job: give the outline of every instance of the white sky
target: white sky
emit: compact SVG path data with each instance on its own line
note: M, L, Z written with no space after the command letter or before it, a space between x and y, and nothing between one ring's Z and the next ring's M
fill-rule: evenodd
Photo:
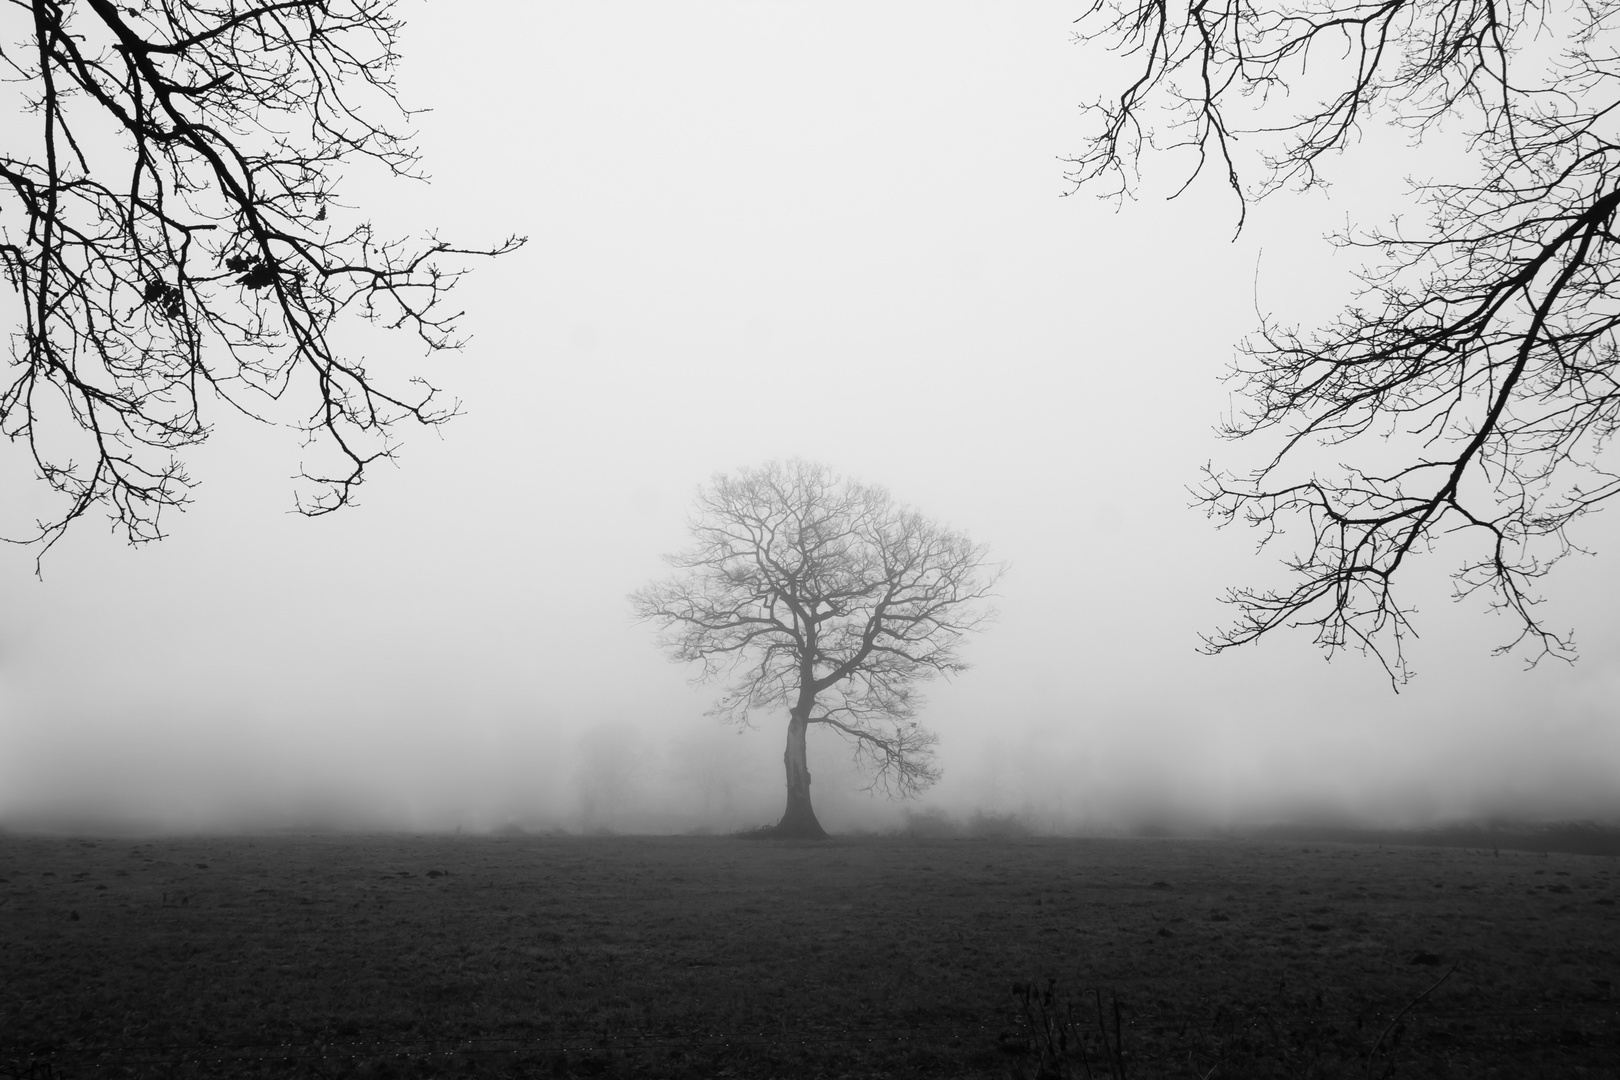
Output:
M1202 462L1239 460L1210 433L1229 401L1218 377L1261 304L1305 324L1336 311L1352 268L1317 239L1347 215L1386 206L1399 170L1350 156L1333 194L1263 203L1234 244L1232 202L1210 182L1168 205L1169 166L1124 210L1066 191L1060 158L1080 147L1080 103L1097 91L1107 61L1069 39L1083 4L575 3L408 4L404 92L418 106L430 187L357 183L347 191L396 232L432 225L466 243L528 233L523 252L477 269L461 288L469 348L423 366L467 411L442 434L408 432L400 470L379 472L356 509L313 522L286 513L300 448L293 433L245 429L227 416L192 470L204 483L164 543L135 552L89 522L50 554L38 583L27 551L0 551L0 823L113 820L178 828L332 820L391 826L732 827L775 820L782 803L779 727L735 736L702 715L714 693L690 687L629 616L625 594L665 570L658 556L681 547L691 493L714 473L793 454L830 463L973 535L1009 563L999 625L968 647L975 669L928 694L946 779L915 808L1022 813L1053 827L1105 829L1150 818L1236 824L1313 813L1353 813L1380 823L1421 823L1481 813L1612 818L1620 814L1620 525L1596 518L1581 537L1600 555L1568 564L1550 580L1549 621L1579 630L1579 666L1490 658L1511 627L1474 606L1448 604L1445 553L1418 560L1407 586L1421 604L1415 683L1397 697L1375 662L1348 655L1327 665L1300 634L1213 659L1196 654L1197 635L1221 621L1220 589L1277 573L1242 530L1217 531L1186 503ZM831 829L885 825L905 809L862 794L835 738L811 745L817 811ZM0 476L0 500L16 508L36 496L13 462ZM403 340L372 364L415 362Z

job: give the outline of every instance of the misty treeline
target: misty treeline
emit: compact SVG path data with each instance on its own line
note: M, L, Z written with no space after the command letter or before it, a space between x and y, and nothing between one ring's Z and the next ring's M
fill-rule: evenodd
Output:
M1452 175L1416 184L1419 220L1349 228L1333 241L1364 256L1359 291L1333 322L1304 332L1268 315L1242 346L1229 375L1245 403L1221 428L1228 439L1269 438L1260 466L1235 473L1211 469L1197 497L1218 522L1245 520L1269 542L1292 543L1286 585L1231 589L1236 621L1206 641L1211 652L1249 642L1283 625L1306 626L1329 652L1351 645L1375 653L1397 683L1408 678L1409 610L1394 585L1409 558L1439 544L1453 561L1456 595L1486 597L1516 628L1502 651L1526 647L1530 659L1574 656L1572 635L1545 624L1535 607L1540 579L1576 546L1569 527L1620 492L1611 443L1620 413L1616 211L1620 204L1620 142L1615 141L1620 34L1615 0L1571 4L1430 0L1162 4L1151 0L1099 0L1080 22L1080 41L1121 54L1124 69L1109 95L1089 107L1092 129L1069 174L1079 188L1117 198L1135 190L1144 158L1160 154L1182 190L1209 169L1234 195L1239 229L1253 203L1282 191L1322 187L1341 152L1354 152L1368 127L1395 126L1413 139L1461 137Z
M426 352L457 348L456 317L444 304L467 255L509 252L523 242L515 236L477 252L431 236L413 243L384 237L337 198L344 166L368 162L397 177L417 177L417 155L394 81L400 25L391 0L81 0L11 0L0 8L0 66L5 72L6 139L0 153L0 259L15 301L7 308L11 345L0 383L0 432L25 451L55 501L28 535L5 538L48 548L75 520L100 507L131 543L161 537L163 511L186 503L191 489L184 452L205 440L220 416L239 415L301 429L306 445L297 509L316 516L350 503L372 464L390 456L399 424L440 425L456 411L425 381L393 370L381 375L338 346L334 333L345 314L405 332Z
M827 728L844 738L877 787L898 796L916 795L938 779L933 753L936 737L915 719L922 702L916 683L966 669L959 650L965 635L982 629L995 613L986 603L1004 569L989 561L987 548L899 503L884 489L841 477L824 465L792 459L717 477L697 494L690 549L667 557L675 573L632 594L635 616L654 624L672 661L698 665L697 679L727 684L712 713L739 725L751 725L754 711L788 708L785 757L786 807L773 835L812 838L825 835L811 804L805 737L811 727Z

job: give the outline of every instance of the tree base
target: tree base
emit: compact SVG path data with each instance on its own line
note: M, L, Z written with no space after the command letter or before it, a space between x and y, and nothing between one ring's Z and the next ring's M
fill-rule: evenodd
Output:
M781 819L771 830L772 837L800 839L826 839L828 835L819 823L807 800L801 803L796 801L791 803Z
M746 840L827 840L831 837L824 831L782 831L778 825L764 825L744 830L731 834L736 838Z

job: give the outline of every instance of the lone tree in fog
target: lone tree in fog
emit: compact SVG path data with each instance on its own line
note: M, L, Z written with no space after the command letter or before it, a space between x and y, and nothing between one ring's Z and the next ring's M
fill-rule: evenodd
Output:
M984 626L993 613L984 603L1002 572L986 560L987 549L897 503L882 489L839 478L823 465L794 460L718 477L699 494L691 528L696 544L668 560L677 573L632 594L635 615L660 627L660 643L675 661L702 664L699 680L730 680L713 714L747 726L752 710L787 706L786 809L774 832L780 836L824 837L811 803L805 734L812 725L823 725L845 738L878 785L893 795L914 795L937 780L932 734L918 727L916 682L966 669L958 651L963 636Z
M436 426L454 413L422 379L380 378L332 340L343 313L411 333L428 352L456 347L455 314L443 307L461 256L511 251L519 238L476 253L430 236L414 245L382 238L336 199L335 181L343 165L368 160L394 176L415 177L417 160L393 81L399 24L389 0L13 0L0 9L0 67L6 73L6 138L0 148L0 259L13 298L10 358L0 362L0 432L31 455L33 470L58 499L29 536L8 538L47 549L75 519L100 506L131 543L159 538L162 511L185 504L191 485L180 456L209 435L212 409L302 428L310 446L299 510L319 515L350 503L369 466L393 452L392 431L403 421Z
M1528 644L1533 659L1574 656L1571 637L1547 627L1535 609L1539 579L1575 547L1566 531L1577 519L1620 495L1612 438L1620 427L1620 148L1615 129L1620 51L1620 3L1610 0L1558 5L1470 0L1257 0L1169 5L1153 0L1096 0L1079 35L1126 57L1115 92L1092 108L1093 134L1070 174L1078 184L1114 197L1131 191L1144 150L1163 148L1183 155L1183 189L1209 164L1237 196L1239 228L1248 203L1287 187L1322 186L1324 168L1372 126L1403 126L1415 141L1445 127L1467 138L1452 176L1416 186L1427 220L1338 236L1337 243L1372 256L1357 297L1332 324L1306 333L1266 318L1231 372L1250 404L1223 428L1232 439L1273 433L1277 449L1253 472L1210 473L1202 500L1218 521L1244 518L1270 540L1297 524L1300 538L1283 587L1233 589L1238 620L1207 643L1212 652L1249 642L1282 625L1307 626L1329 652L1350 645L1373 650L1398 682L1408 677L1402 647L1411 626L1393 585L1412 555L1452 533L1457 596L1480 594L1513 618L1515 638L1499 652Z

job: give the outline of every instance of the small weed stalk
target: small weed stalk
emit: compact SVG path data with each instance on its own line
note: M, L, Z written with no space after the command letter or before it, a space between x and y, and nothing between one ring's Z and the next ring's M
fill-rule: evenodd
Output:
M1111 1039L1099 990L1093 990L1096 1014L1096 1031L1087 1030L1072 1001L1063 1001L1056 992L1056 979L1049 979L1043 988L1031 983L1014 984L1012 994L1018 1009L1015 1021L1021 1030L1020 1035L1010 1040L1003 1035L1003 1048L1010 1054L1025 1058L1033 1057L1033 1080L1066 1080L1070 1078L1106 1076L1111 1080L1125 1080L1125 1072L1119 1001L1112 1000L1113 1033ZM1095 1038L1100 1071L1093 1072L1088 1046ZM1014 1074L1023 1077L1024 1073L1020 1070Z
M1447 980L1458 966L1454 963L1442 976L1400 1010L1382 1030L1369 1053L1365 1075L1367 1080L1371 1080L1378 1052L1392 1029L1396 1029L1396 1040L1400 1037L1397 1026L1405 1015ZM1390 1059L1384 1070L1379 1075L1386 1078L1394 1073L1393 1053L1396 1041L1392 1041Z
M1114 1036L1110 1044L1099 990L1094 989L1093 994L1095 999L1098 1028L1110 1068L1110 1076L1123 1080L1125 1075L1123 1042L1121 1032L1119 1000L1114 998L1112 1004Z

